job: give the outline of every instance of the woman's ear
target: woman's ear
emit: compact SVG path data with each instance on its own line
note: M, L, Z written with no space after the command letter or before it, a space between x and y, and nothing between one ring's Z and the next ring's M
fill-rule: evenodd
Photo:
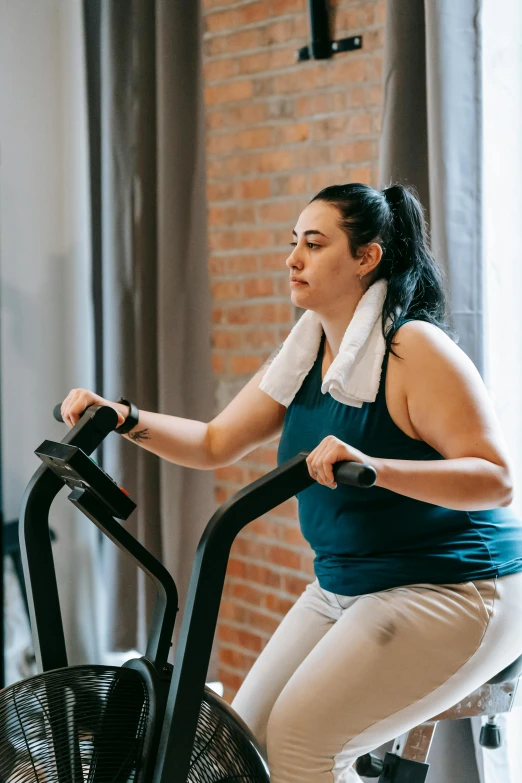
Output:
M361 264L361 271L367 274L375 269L381 260L383 253L382 246L376 242L371 242L366 248L362 257Z

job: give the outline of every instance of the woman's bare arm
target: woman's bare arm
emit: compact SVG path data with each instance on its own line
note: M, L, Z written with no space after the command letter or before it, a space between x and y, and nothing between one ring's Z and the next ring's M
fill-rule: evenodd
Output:
M281 432L286 409L258 387L266 369L262 369L254 376L227 406L209 423L139 410L139 425L124 436L161 457L177 464L200 469L213 469L232 464L257 447L276 438ZM127 414L128 408L122 406Z
M426 502L452 509L473 511L511 505L513 497L513 478L508 454L496 415L481 377L471 360L443 331L428 323L413 320L397 329L397 352L403 359L400 364L410 420L419 437L442 455L445 460L403 460L372 458L370 462L377 470L377 486Z
M204 470L210 470L232 464L255 448L276 438L281 432L286 409L258 387L266 369L266 363L226 407L209 423L139 409L139 424L123 437L168 461L184 466ZM85 408L94 404L110 405L119 413L119 424L123 423L129 412L128 407L123 404L109 401L87 390L77 389L71 391L62 405L62 415L66 423L71 427L75 425Z

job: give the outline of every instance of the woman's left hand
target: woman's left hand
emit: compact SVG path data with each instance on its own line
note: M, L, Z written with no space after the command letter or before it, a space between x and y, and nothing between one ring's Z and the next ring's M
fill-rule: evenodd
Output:
M333 435L329 435L323 439L320 443L309 455L306 460L308 469L311 477L319 483L323 484L335 490L337 485L334 480L333 468L333 464L340 461L351 461L368 464L371 464L371 458L360 451L342 441Z

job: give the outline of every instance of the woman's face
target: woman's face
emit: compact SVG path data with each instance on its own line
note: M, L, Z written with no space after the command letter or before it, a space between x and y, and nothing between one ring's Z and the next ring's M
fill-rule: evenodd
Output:
M360 269L358 260L354 259L350 251L347 236L338 224L340 216L338 210L332 205L319 201L314 201L306 207L300 215L293 233L293 249L286 262L291 276L303 281L303 285L290 284L292 302L297 306L323 313L332 313L342 306L344 301L361 295L364 291L357 276Z

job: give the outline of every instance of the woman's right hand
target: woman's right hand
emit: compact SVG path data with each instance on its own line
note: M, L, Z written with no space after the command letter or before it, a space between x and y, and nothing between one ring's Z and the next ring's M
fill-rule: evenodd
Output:
M86 409L94 404L112 407L118 414L118 426L122 425L126 419L121 410L128 410L127 406L107 400L91 391L84 389L72 389L62 403L61 408L61 413L64 423L71 428L75 426Z

